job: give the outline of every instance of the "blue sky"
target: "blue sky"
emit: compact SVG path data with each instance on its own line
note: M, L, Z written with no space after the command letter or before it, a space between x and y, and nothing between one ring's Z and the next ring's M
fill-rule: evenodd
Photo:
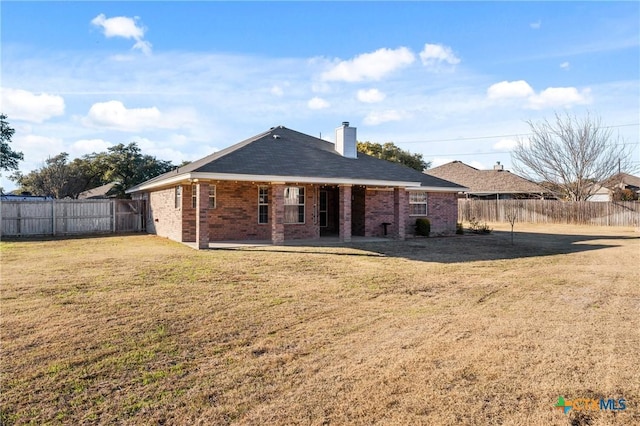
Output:
M105 150L111 145L136 141L144 152L175 163L196 159L278 125L334 141L334 130L343 120L358 128L358 139L379 142L392 141L438 165L457 159L480 168L490 168L498 160L511 169L510 150L518 137L528 134L527 120L551 118L555 112L583 115L590 110L634 148L633 155L640 164L640 5L636 2L191 2L1 2L1 108L16 131L12 146L26 155L20 169L25 173L41 166L48 157L65 151L73 158ZM16 186L4 173L0 185L8 190Z

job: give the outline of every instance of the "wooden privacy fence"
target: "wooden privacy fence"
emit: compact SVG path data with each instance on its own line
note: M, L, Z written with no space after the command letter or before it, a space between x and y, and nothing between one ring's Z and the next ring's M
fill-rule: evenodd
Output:
M1 236L30 236L84 234L130 232L145 231L145 210L146 206L144 200L61 200L39 201L0 201L1 225Z
M508 222L508 216L515 215L517 222L572 224L580 224L610 226L640 226L640 202L573 202L553 200L488 200L458 199L458 222L469 222L472 218L482 222Z

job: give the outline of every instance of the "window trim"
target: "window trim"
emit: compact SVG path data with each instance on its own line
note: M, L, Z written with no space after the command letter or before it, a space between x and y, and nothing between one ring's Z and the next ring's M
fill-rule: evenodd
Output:
M216 185L209 185L209 188L207 202L207 209L216 209ZM191 206L194 210L197 206L197 198L198 194L197 188L198 188L197 184L192 184L191 187L192 194L191 196L192 202Z
M258 225L269 225L269 187L261 184L258 188ZM266 222L261 222L261 207L265 207L267 211L266 218ZM261 202L261 195L262 197L261 191L266 190L266 202Z
M428 214L428 193L421 191L409 191L409 216L420 217L426 217ZM412 212L412 205L424 205L424 210L425 210L424 214L422 213L417 214ZM413 201L412 198L413 195L424 195L424 201Z
M211 209L215 209L217 205L217 190L216 185L209 185L208 200L207 208Z
M181 209L182 207L182 197L183 193L182 189L182 185L177 185L174 189L174 205L175 209Z
M283 223L287 225L302 225L306 224L306 192L304 186L288 186L284 188L284 208L285 212L283 220ZM299 221L294 222L286 222L287 217L286 210L288 206L297 206L298 210L297 216ZM287 199L286 194L287 190L294 189L292 188L298 189L298 204L287 204ZM301 210L302 212L302 221L299 222ZM302 203L300 203L300 197L302 197ZM302 207L302 210L299 208Z

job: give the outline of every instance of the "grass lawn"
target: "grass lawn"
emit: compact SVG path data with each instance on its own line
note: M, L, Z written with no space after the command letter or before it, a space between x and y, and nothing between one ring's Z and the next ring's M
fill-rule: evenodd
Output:
M492 234L330 247L267 247L250 249L198 251L155 236L142 235L1 243L1 355L0 424L363 424L486 425L640 425L640 234L629 228L614 228L516 224L515 245L511 245L506 225L498 225ZM554 406L559 398L626 399L626 411L572 410L565 414Z

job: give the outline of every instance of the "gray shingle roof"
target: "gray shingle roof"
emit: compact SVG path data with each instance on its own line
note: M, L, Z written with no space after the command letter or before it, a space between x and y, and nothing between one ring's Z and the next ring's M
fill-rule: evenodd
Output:
M409 182L421 182L422 186L449 188L463 190L461 186L436 177L425 174L400 164L378 159L358 152L358 159L345 158L336 151L333 143L283 127L279 126L173 171L150 180L141 185L161 181L169 177L187 173L204 173L303 177L325 178L364 179ZM135 192L136 186L126 192Z
M455 161L427 170L426 173L464 186L469 188L469 193L474 194L507 193L543 193L547 192L544 188L524 178L505 170L500 171L496 170L479 170L460 161Z
M603 183L603 186L610 188L620 185L622 183L624 187L631 187L640 188L640 177L635 176L627 173L618 173L613 176Z

